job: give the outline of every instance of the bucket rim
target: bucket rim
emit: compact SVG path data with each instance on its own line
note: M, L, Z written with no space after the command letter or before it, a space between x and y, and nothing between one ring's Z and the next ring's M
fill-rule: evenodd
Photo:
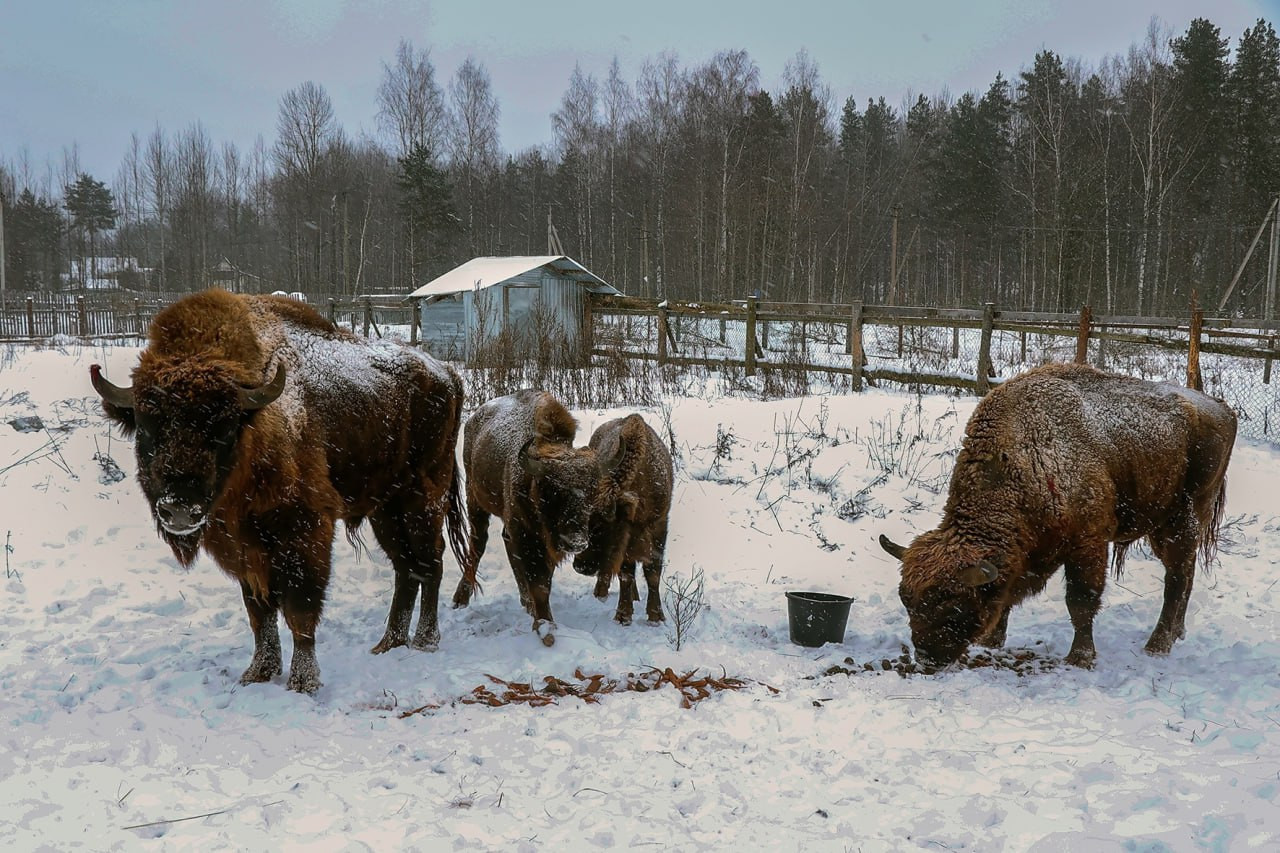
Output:
M838 604L851 603L854 597L831 593L815 591L789 590L785 594L789 601L797 601L820 604Z

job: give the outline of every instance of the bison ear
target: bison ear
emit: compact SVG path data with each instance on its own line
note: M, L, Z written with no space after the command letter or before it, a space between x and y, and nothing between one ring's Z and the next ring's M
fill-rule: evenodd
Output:
M999 576L999 569L991 560L984 558L975 565L967 568L961 572L960 577L961 582L968 586L980 586L997 580Z
M905 554L906 548L888 539L885 535L881 534L878 539L880 546L888 553L896 559L902 560Z
M536 478L540 477L546 472L547 464L541 459L532 453L532 447L537 438L532 438L524 443L518 454L518 461L522 470L529 475Z
M256 388L248 389L238 389L238 397L241 408L247 411L251 411L263 408L278 398L284 390L286 378L286 369L282 362L277 365L276 373L270 382Z
M616 509L617 515L629 521L635 519L639 504L639 496L634 492L628 491L624 491L619 494L616 503Z

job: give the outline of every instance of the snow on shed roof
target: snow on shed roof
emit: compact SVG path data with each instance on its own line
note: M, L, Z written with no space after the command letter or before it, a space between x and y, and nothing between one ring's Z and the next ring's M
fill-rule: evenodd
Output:
M532 256L480 257L463 264L425 284L408 295L410 299L444 295L492 286L541 267L547 267L560 275L579 281L590 291L597 293L620 294L620 292L568 256Z

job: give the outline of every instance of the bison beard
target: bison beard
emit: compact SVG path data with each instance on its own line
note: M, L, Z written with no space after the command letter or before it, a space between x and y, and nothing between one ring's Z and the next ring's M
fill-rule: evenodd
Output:
M1091 668L1096 657L1092 628L1106 582L1107 545L1114 542L1113 563L1118 574L1128 545L1145 537L1165 567L1164 606L1145 648L1149 654L1165 655L1185 632L1185 618L1198 554L1205 563L1213 557L1225 498L1225 477L1236 432L1236 417L1224 403L1193 390L1105 373L1087 366L1063 364L1035 368L995 388L974 410L955 464L942 523L904 548L880 536L881 547L902 562L900 596L908 615L917 656L925 665L942 666L957 660L972 642L999 647L1004 641L1011 607L1042 590L1059 567L1064 567L1067 609L1076 634L1066 662Z
M533 629L547 646L555 643L555 625L549 602L553 571L565 557L587 548L590 515L600 501L603 481L618 459L601 459L594 448L573 448L577 424L561 403L546 391L526 390L485 402L468 420L464 429L463 452L470 540L462 576L453 599L455 607L466 607L477 584L476 572L487 543L489 521L494 514L503 520L503 539L522 605L533 618Z
M351 533L367 518L395 570L395 586L386 630L374 653L407 644L430 650L439 643L437 609L446 519L454 552L461 559L464 531L454 450L461 421L462 387L455 372L438 362L395 344L370 344L343 332L304 305L286 298L234 295L216 289L185 298L156 315L129 389L114 386L94 364L89 372L107 415L135 436L139 481L160 533L184 567L190 565L201 547L240 584L256 650L241 683L265 682L283 671L277 615L281 611L295 641L288 688L310 693L322 686L313 646L329 577L335 523L341 518ZM421 615L412 640L408 628L421 590Z

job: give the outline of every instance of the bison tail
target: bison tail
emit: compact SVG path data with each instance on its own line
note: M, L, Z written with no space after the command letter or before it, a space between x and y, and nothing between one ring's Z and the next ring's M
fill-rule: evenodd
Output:
M475 568L468 565L468 535L462 501L462 494L458 466L455 465L447 498L446 516L450 548L463 572L464 579L469 579L470 584L478 592L481 586L475 575Z
M1221 523L1225 512L1226 494L1226 479L1224 476L1215 500L1210 517L1201 534L1199 548L1202 570L1207 571L1210 564L1216 560Z
M1133 543L1129 542L1116 541L1112 545L1112 549L1111 560L1113 577L1118 580L1122 577L1124 565L1128 549Z

